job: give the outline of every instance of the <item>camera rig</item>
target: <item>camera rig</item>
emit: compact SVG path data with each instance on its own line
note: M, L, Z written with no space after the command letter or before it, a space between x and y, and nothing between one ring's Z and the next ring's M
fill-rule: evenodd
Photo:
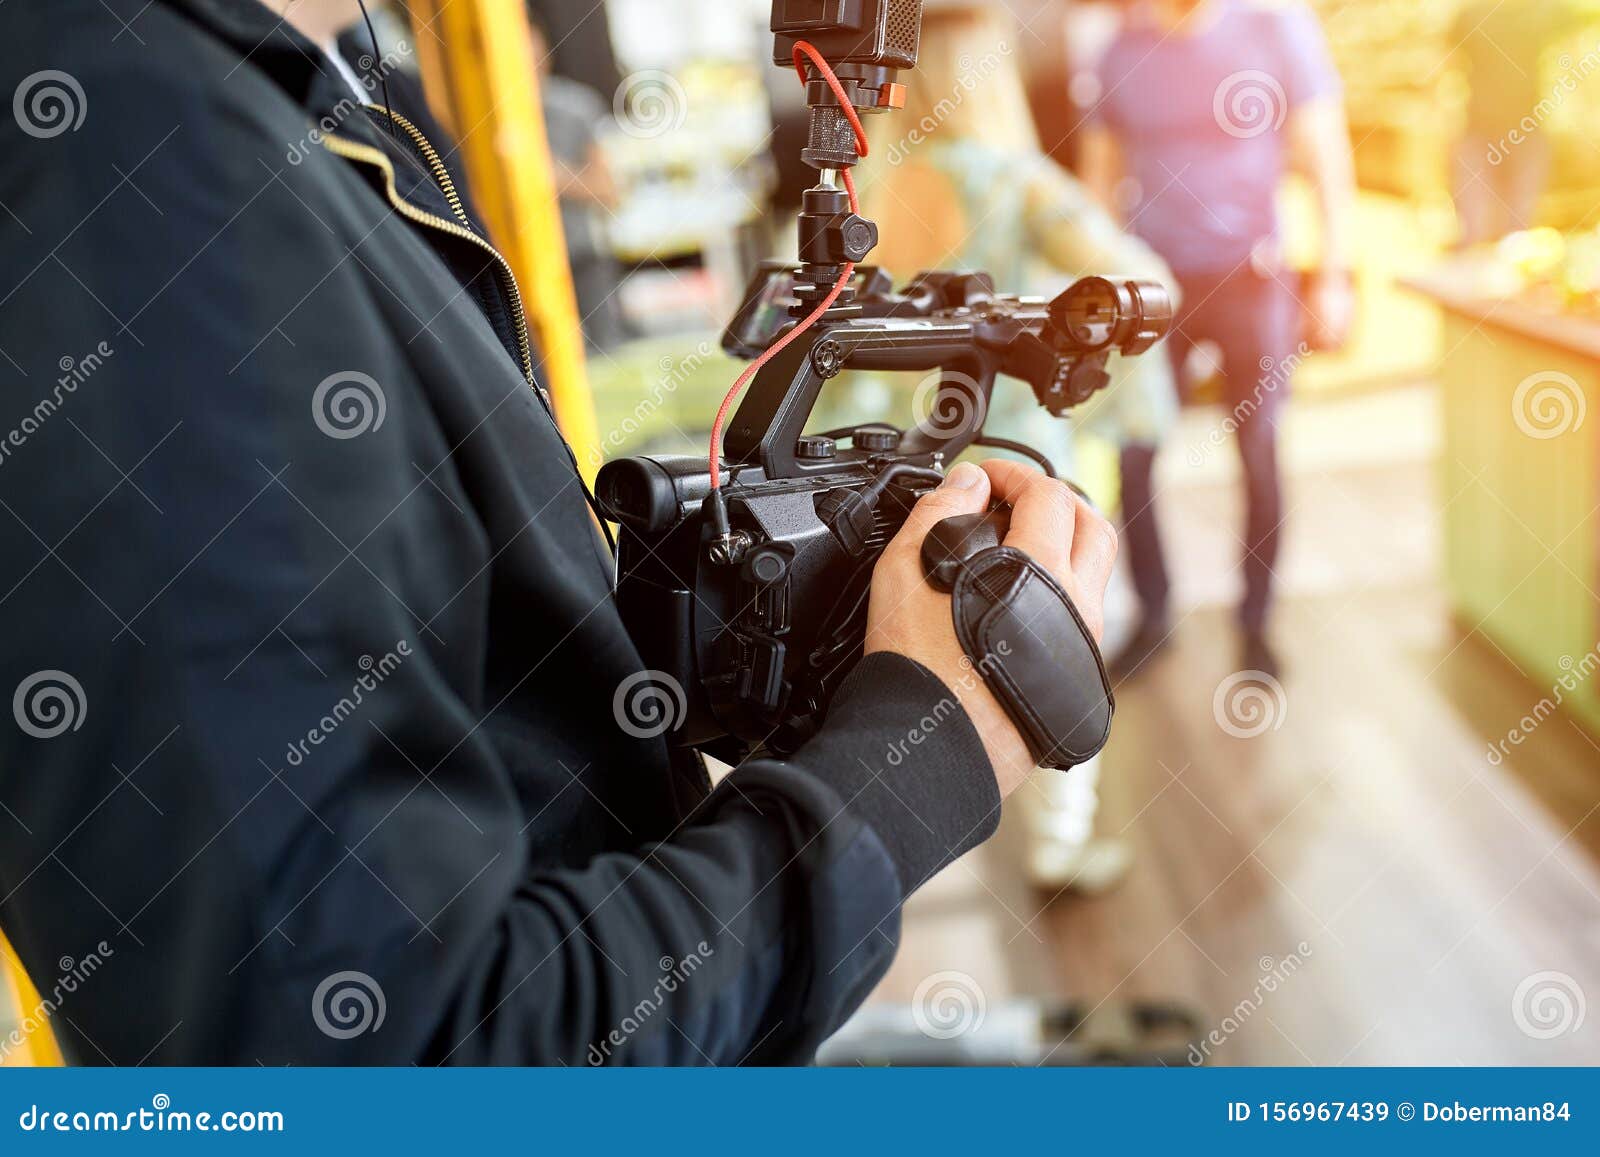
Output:
M822 173L819 185L807 193L800 222L800 264L763 263L722 341L727 352L751 361L719 413L709 457L636 457L608 463L598 475L598 503L620 526L618 604L648 667L683 694L670 741L736 763L755 751L791 754L819 728L836 688L862 655L871 570L920 497L941 484L946 465L975 444L1029 450L986 438L982 429L997 377L1023 379L1049 412L1060 417L1109 384L1108 358L1148 351L1171 327L1171 299L1157 283L1099 277L1082 279L1052 301L998 294L986 273L928 272L897 291L884 271L859 264L877 243L876 227L860 215L849 169L867 150L858 114L902 105L897 70L916 65L922 0L775 0L772 24L780 62L791 54L807 85L813 123L805 159ZM922 420L906 430L883 422L813 434L807 427L825 384L848 370L927 373L931 393ZM725 418L746 381L750 391L722 431Z

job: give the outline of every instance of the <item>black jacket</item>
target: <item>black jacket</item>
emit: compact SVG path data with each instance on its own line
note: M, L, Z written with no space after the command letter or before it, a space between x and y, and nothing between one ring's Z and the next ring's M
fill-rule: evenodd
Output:
M893 954L903 896L993 829L999 805L981 743L960 713L943 719L906 760L904 739L946 694L936 679L903 658L874 658L847 689L826 732L791 762L752 762L709 797L702 772L674 771L663 741L617 697L642 667L612 603L610 567L565 445L535 389L516 297L478 231L457 213L409 138L396 142L380 114L339 106L349 91L313 49L252 0L20 0L0 6L0 95L13 99L0 119L0 695L14 707L0 728L0 922L52 1007L47 1015L72 1060L85 1063L720 1063L803 1061L867 993Z

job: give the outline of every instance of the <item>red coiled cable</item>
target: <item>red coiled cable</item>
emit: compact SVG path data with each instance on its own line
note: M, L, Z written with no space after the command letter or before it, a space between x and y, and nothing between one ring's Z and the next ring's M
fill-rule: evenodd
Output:
M739 376L726 395L718 411L711 433L709 452L710 485L713 492L719 491L721 483L721 448L724 426L731 408L746 385L762 368L812 327L836 302L854 277L856 267L855 263L846 263L839 278L828 295L801 323L771 346ZM809 84L805 63L808 58L829 86L854 131L859 157L867 157L869 149L865 130L838 77L822 55L809 42L799 41L794 49L794 66L803 84ZM859 213L858 196L851 171L846 167L842 174L852 213Z

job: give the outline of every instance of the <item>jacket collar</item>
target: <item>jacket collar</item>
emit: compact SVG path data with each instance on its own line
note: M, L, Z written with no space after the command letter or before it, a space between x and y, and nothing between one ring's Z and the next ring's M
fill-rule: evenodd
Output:
M306 38L276 12L258 0L156 0L238 52L242 59L265 73L291 97L315 115L321 115L348 95L344 82L326 60L322 49ZM116 0L117 6L138 10L143 0Z
M310 44L291 24L259 0L157 0L166 6L183 14L251 57L285 51L298 53L299 49Z
M350 88L326 58L325 52L258 0L153 0L166 6L230 47L287 93L323 131L354 139L393 156L397 153L410 158L411 164L395 167L396 189L404 199L450 221L454 212L411 149L401 147L374 122L381 114L334 115L341 104L349 109ZM127 20L148 0L109 0L128 9Z

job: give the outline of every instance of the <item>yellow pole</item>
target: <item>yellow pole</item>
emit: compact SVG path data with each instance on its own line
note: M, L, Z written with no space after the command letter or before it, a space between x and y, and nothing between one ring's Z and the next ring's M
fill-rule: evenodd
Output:
M0 932L0 1067L57 1067L64 1063L50 1028L35 1015L40 1006L40 998L23 970L20 959Z
M553 166L542 110L533 45L523 0L411 0L417 48L430 105L457 140L473 194L495 243L514 269L522 289L530 326L542 352L545 377L558 421L591 482L601 444L589 386L579 313L570 273Z

